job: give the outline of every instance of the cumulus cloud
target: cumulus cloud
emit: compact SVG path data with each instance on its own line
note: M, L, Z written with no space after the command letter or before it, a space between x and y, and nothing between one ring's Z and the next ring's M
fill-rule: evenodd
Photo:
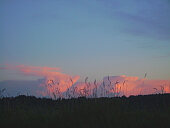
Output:
M50 67L43 67L33 66L19 65L15 66L11 65L5 65L5 66L0 68L1 69L14 70L18 71L23 74L25 75L38 76L43 77L44 79L41 84L41 86L44 86L47 90L47 92L42 92L42 94L47 95L47 94L50 95L57 90L58 88L61 93L64 92L71 86L79 79L79 76L71 76L67 74L61 73L61 72L60 68ZM39 93L41 93L40 91Z
M146 79L141 79L135 76L130 77L128 76L123 75L121 76L116 76L104 77L103 81L108 85L115 88L114 92L117 88L117 92L115 93L119 93L119 95L127 95L125 96L134 95L141 95L157 93L170 93L170 81L168 80L149 80L145 78Z
M39 76L44 78L39 82L39 83L41 87L39 88L46 88L44 90L40 89L39 91L37 88L37 94L45 96L49 96L54 98L61 97L67 98L72 97L86 96L87 97L104 97L121 96L126 95L124 96L137 95L153 94L160 93L170 93L170 81L168 80L149 80L145 78L141 79L135 76L124 76L126 75L118 76L108 76L104 77L101 81L88 82L88 76L84 81L78 82L79 77L81 76L71 76L67 74L61 73L61 72L60 68L46 67L27 66L23 65L13 66L9 65L5 65L5 66L0 68L1 69L15 70L25 75Z
M161 93L170 93L170 81L168 80L149 80L145 78L143 79L141 79L135 76L127 76L123 75L121 76L108 76L104 77L102 81L97 81L99 82L93 81L95 82L88 82L85 80L87 82L76 82L72 87L71 85L70 90L76 88L77 95L81 96L94 97L94 96L101 97L106 97L121 96L126 95L124 96L137 95L158 94Z

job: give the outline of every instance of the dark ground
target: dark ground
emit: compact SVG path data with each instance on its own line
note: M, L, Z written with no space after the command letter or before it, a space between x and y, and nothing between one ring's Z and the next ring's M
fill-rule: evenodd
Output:
M3 128L35 128L33 127L40 128L48 128L46 127L53 128L170 128L170 94L155 94L157 95L136 96L132 96L128 98L124 97L110 98L97 98L89 99L83 98L73 99L65 100L67 99L59 100L55 100L43 98L38 98L31 96L22 96L6 98L0 98L0 127Z

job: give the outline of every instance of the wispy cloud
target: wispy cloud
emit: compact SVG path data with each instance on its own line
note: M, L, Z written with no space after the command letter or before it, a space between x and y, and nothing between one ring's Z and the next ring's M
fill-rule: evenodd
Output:
M126 24L126 27L121 31L123 32L134 36L138 36L150 38L160 40L169 40L170 30L169 24L170 20L169 14L168 12L170 11L169 6L170 8L169 2L160 0L151 0L135 1L131 0L127 1L117 1L117 0L113 2L111 1L107 2L103 2L105 7L109 8L109 11L108 12L113 19L114 20L118 20L124 24ZM113 6L116 5L117 7Z

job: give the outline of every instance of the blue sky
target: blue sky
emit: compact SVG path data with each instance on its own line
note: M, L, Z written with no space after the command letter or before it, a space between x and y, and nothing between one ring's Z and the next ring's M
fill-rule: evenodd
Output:
M144 0L140 1L134 0L84 0L7 0L1 0L0 3L0 59L0 64L12 64L16 65L20 64L38 66L60 67L64 72L73 75L80 75L83 79L87 76L92 79L100 79L108 75L123 75L143 77L146 72L148 73L148 79L170 79L170 2L167 0ZM21 79L21 75L5 71L0 70L0 80Z

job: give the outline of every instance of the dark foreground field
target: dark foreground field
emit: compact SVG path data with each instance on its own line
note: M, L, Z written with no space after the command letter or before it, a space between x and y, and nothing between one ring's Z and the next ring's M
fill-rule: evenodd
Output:
M20 96L13 98L4 98L0 99L0 127L3 128L7 127L10 128L18 128L16 127L25 128L48 128L46 127L53 128L113 128L170 128L170 94L156 94L158 95L136 96L132 96L128 98L124 97L120 98L103 98L89 99L83 98L64 100L59 100L55 101L50 99L40 98L42 99L29 96Z

